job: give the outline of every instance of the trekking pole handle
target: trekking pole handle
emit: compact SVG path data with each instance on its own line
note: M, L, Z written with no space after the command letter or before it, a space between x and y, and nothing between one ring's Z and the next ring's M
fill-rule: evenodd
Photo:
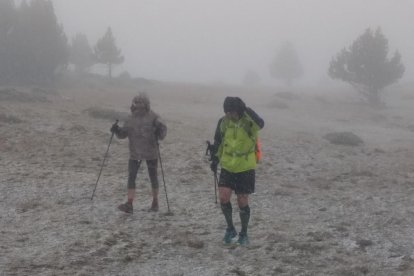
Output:
M210 141L207 140L206 142L207 146L205 154L207 156L211 156L212 151L210 150L212 150L212 146L210 142Z

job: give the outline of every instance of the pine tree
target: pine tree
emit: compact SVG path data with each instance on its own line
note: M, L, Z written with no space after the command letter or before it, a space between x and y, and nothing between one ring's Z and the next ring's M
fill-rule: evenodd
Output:
M75 71L81 74L87 72L90 67L94 65L94 58L92 49L85 34L79 33L73 37L70 49L70 61L75 67Z
M106 32L104 36L100 39L99 39L94 48L94 52L97 62L103 64L107 65L108 69L108 75L111 79L112 75L112 66L120 64L124 62L124 58L121 54L121 50L117 48L114 36L113 36L111 28L109 27Z
M0 37L2 38L9 33L16 19L16 11L13 0L0 0ZM0 43L4 41L0 40Z
M285 81L287 86L291 86L293 80L299 78L303 76L303 69L295 49L290 42L286 42L281 48L273 61L270 66L270 70L271 76L276 79Z
M401 62L401 56L397 50L389 60L388 55L388 41L382 33L379 27L375 32L368 28L360 37L358 37L348 49L343 49L336 57L331 60L328 73L331 78L341 80L350 84L371 104L377 106L382 104L380 93L384 88L399 80L403 75L405 70L404 66Z
M13 0L0 0L0 80L4 81L9 79L11 75L11 70L12 58L10 55L11 46L10 43L10 36L13 27L16 23L17 17L17 12Z
M7 76L2 77L7 81L44 83L52 81L58 71L66 66L68 57L67 40L62 28L57 22L52 2L44 0L34 0L29 3L24 0L16 10L16 15L12 23L12 27L8 31L5 41L7 52L8 62L6 65L8 68Z

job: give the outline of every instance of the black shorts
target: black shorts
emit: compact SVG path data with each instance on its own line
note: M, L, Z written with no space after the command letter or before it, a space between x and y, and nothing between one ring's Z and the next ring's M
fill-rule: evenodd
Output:
M232 173L224 169L221 169L218 187L226 187L234 190L236 194L249 194L254 193L255 189L255 171L254 169L238 173Z

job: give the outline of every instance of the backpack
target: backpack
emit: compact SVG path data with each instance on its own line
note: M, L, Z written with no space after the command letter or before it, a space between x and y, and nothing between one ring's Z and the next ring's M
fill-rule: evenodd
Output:
M262 158L261 143L258 135L255 139L255 149L256 163L260 163L260 162ZM227 124L223 124L223 123L219 125L221 126L220 130L222 137L227 127ZM244 126L245 131L251 136L250 131L247 126ZM250 138L253 139L253 137Z

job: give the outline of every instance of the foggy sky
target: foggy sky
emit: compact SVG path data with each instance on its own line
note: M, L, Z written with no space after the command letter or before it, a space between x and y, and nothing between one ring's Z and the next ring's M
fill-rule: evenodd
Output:
M118 0L53 0L58 21L62 24L69 39L77 32L85 33L93 46L110 25L125 58L125 64L116 68L115 75L127 69L131 76L174 81L241 83L246 70L255 70L260 76L264 84L278 84L269 76L269 64L283 42L291 41L295 47L304 68L302 83L317 84L327 79L327 69L331 58L343 48L348 46L369 27L374 28L380 26L384 34L388 39L391 54L398 49L402 55L402 60L406 67L406 73L401 81L414 80L414 18L412 14L414 10L414 0Z

